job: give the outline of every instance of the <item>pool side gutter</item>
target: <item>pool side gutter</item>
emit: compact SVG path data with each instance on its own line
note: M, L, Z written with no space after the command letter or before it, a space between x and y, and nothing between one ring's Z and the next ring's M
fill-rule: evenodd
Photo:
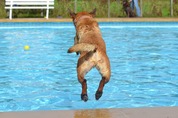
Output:
M96 18L98 22L178 22L178 18ZM11 20L7 19L0 19L0 22L71 22L73 21L69 18L51 18L47 19L43 18L15 18Z
M34 111L16 112L0 112L0 118L178 118L178 107L161 107L159 108L130 108L126 109L122 108L118 109L104 109L86 110L72 110L46 111Z

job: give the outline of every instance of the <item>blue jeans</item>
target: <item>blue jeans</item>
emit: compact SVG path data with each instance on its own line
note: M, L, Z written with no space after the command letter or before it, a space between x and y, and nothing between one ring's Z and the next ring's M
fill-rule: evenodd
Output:
M141 17L141 13L140 8L138 4L138 0L132 0L131 4L130 5L131 9L134 10L134 5L136 9L136 13L138 17Z

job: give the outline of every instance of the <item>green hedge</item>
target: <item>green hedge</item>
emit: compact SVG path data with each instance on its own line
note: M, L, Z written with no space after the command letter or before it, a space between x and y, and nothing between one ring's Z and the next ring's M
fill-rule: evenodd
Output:
M170 0L141 0L143 1L142 6L142 11L143 17L170 17ZM95 7L97 10L97 17L108 17L108 0L77 0L77 11L92 11ZM53 18L59 17L68 18L69 16L68 12L68 8L69 8L74 11L75 5L75 0L55 0L55 8L56 9L50 10L50 17ZM45 10L13 10L13 18L31 18L35 17L36 18L40 18L45 16ZM120 0L120 2L117 1L119 0L110 0L110 17L126 17L122 7L122 0ZM0 2L0 18L6 18L7 16L8 11L4 9L4 1L6 0L0 0L3 2ZM174 0L174 17L177 17L178 15L178 0ZM43 14L42 16L40 15Z
M4 8L4 1L1 0L0 5L0 18L6 18L7 14L6 16L6 10Z

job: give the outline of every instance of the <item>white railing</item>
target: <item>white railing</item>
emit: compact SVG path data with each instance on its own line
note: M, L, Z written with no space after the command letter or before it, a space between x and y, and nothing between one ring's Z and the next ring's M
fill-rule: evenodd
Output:
M46 9L46 17L48 20L49 16L49 9L54 9L54 0L5 0L5 9L8 9L9 11L9 19L12 19L12 12L13 14L12 10L15 9Z

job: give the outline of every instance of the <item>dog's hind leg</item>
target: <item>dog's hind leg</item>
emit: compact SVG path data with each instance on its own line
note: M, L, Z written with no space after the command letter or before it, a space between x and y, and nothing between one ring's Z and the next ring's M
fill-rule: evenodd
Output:
M99 86L96 92L95 97L96 100L100 100L99 99L102 95L104 86L109 80L104 77L102 77L101 82L100 80Z
M96 100L99 100L103 93L103 89L106 83L109 82L111 73L110 69L110 65L109 60L107 56L102 56L103 58L103 60L99 60L101 61L96 65L98 66L96 66L102 77L101 82L100 80L99 86L96 92L95 97Z
M87 73L91 70L94 65L94 63L89 61L90 56L92 56L92 53L91 55L89 54L83 55L81 54L79 59L78 62L77 67L78 81L81 83L82 87L81 99L86 102L88 100L87 89L87 82L85 78L84 78Z
M79 76L78 79L82 86L82 88L81 99L86 102L88 100L87 89L87 82L85 78L84 80L84 77Z

